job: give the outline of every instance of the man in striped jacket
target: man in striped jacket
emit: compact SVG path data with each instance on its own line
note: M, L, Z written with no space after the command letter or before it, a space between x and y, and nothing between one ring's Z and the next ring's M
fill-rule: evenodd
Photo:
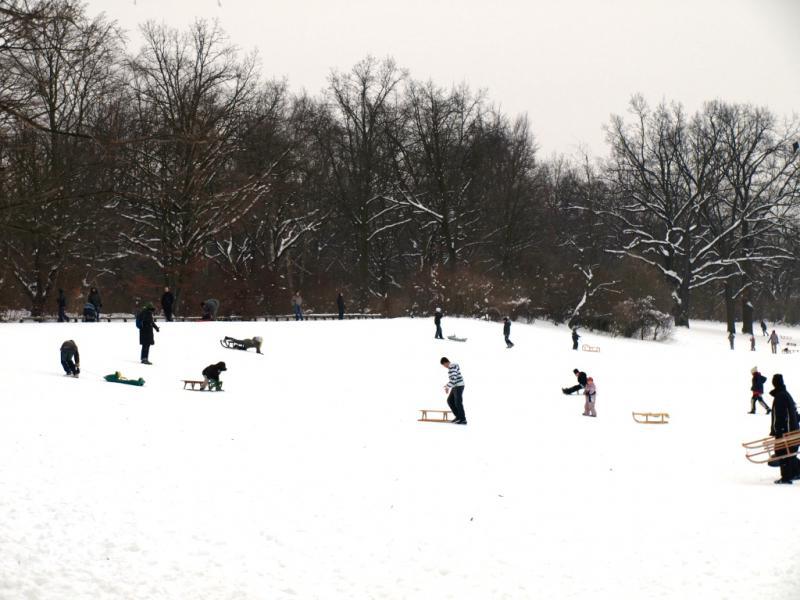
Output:
M455 418L450 422L466 426L467 422L463 406L463 402L464 380L461 374L458 364L450 362L448 358L442 357L440 361L441 365L448 369L448 382L444 389L448 394L447 402Z

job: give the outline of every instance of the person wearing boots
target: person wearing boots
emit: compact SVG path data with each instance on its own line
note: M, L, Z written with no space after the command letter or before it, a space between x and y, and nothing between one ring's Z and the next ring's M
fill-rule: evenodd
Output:
M60 346L60 353L61 365L65 371L65 375L69 376L78 377L80 370L80 360L78 348L76 344L73 340L67 340Z
M562 388L562 392L566 395L570 395L586 387L588 381L586 373L576 368L573 371L577 379L577 385L567 388Z
M141 363L147 365L153 364L149 360L149 349L154 343L154 331L160 331L154 320L154 312L155 308L153 304L148 302L141 312L141 327L139 331L141 350Z
M751 410L748 414L756 414L756 403L759 403L766 411L769 416L771 410L762 398L764 390L763 386L767 379L759 372L757 367L753 367L751 370L752 378L751 390L752 394L751 401Z
M439 364L448 369L448 382L445 386L445 392L448 393L447 402L455 418L450 421L456 424L465 425L467 424L463 403L464 381L458 364L450 362L448 358L442 357Z
M168 286L164 288L164 292L161 298L161 303L164 316L166 321L170 322L173 321L173 310L175 298L169 287Z
M201 385L201 390L205 390L207 387L211 392L215 389L220 392L223 384L220 380L220 374L227 370L225 362L220 362L208 366L201 372L204 377L204 381Z
M584 389L585 402L583 416L597 417L595 401L596 397L596 387L592 377L588 377L586 386Z
M773 396L772 417L770 435L776 438L780 438L789 433L799 429L797 409L794 401L788 392L781 374L774 374L772 380L773 389L769 394ZM773 483L780 484L792 484L793 480L800 479L800 462L796 456L780 458L787 453L786 449L778 448L775 453L776 461L780 468L781 477ZM796 453L799 446L789 446L789 453ZM770 465L775 464L771 460Z
M576 351L578 350L578 341L580 338L579 334L577 332L577 328L573 328L572 331L572 337L573 347L572 349Z
M443 339L443 335L441 326L442 314L442 309L437 307L435 310L434 321L436 328L435 339Z
M509 317L504 317L503 321L504 323L503 329L503 333L507 348L511 348L515 345L509 339L510 334L511 322Z

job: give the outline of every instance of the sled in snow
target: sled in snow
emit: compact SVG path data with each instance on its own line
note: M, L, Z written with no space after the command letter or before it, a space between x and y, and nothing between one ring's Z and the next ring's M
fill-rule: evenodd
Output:
M452 341L461 342L466 342L467 340L467 338L460 338L455 335L449 335L447 339Z
M588 344L583 344L582 347L582 351L589 352L594 352L599 353L600 351L600 347L598 346L592 346Z
M450 422L450 418L452 417L452 413L450 410L432 409L419 409L421 413L421 418L418 419L418 421L423 422L439 422L446 423ZM439 418L429 417L428 413L438 413L442 416Z
M792 451L790 448L800 446L800 431L794 431L780 438L769 437L741 444L746 450L746 458L753 463L762 464L778 459L790 457L798 455L798 451Z
M213 391L221 392L224 391L220 388L215 389L211 384L207 390L203 388L204 381L200 380L180 380L185 384L183 389L187 389L188 386L191 386L190 391Z
M660 413L646 412L632 412L633 419L638 423L643 424L668 424L670 416L668 413L658 412Z
M119 372L104 376L104 378L107 382L119 383L138 386L143 386L145 382L144 378L133 379L129 379L125 377Z

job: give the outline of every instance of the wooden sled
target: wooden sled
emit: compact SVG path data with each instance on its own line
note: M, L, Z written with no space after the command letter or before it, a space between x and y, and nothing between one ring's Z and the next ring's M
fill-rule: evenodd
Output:
M450 422L450 419L453 413L449 410L435 409L419 409L421 413L421 418L418 419L418 421L423 422L439 422L446 423ZM433 418L428 416L428 413L441 413L441 418Z
M582 351L589 352L595 352L599 353L600 351L600 347L598 346L592 346L587 344L583 344L582 347Z
M222 392L222 389L214 389L213 387L209 386L207 390L203 388L204 381L192 380L180 380L185 384L183 389L187 389L187 386L191 386L191 391L211 391Z
M450 335L447 339L452 341L461 342L466 342L467 340L467 338L460 338L454 335Z
M632 412L633 419L638 423L643 424L668 424L670 416L668 413L658 412L660 413L646 412L642 413L638 412Z
M138 386L143 386L145 382L144 378L132 379L128 379L122 376L120 372L116 372L109 375L104 376L104 379L108 382L119 383Z
M750 461L757 464L763 464L773 460L790 457L799 455L797 451L791 452L789 447L796 446L800 446L800 430L789 433L781 438L768 437L750 442L746 442L741 445L746 449L746 458ZM775 454L777 450L782 450L787 453L776 456Z

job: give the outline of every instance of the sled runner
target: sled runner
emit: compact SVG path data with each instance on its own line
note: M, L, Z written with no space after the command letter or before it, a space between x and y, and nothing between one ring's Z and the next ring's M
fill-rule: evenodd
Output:
M132 379L128 379L123 376L119 371L114 373L103 377L108 382L119 383L138 386L143 386L145 382L144 378Z
M750 461L757 464L763 464L772 461L799 455L797 451L791 451L792 447L800 446L800 430L789 433L781 438L768 437L750 442L746 442L741 445L746 449L746 458ZM776 451L782 451L782 453L776 455Z
M450 335L447 339L452 341L461 342L466 342L467 340L467 338L460 338L454 335Z
M204 381L190 380L182 380L184 384L184 389L187 389L187 386L191 386L191 389L195 391L196 387L202 389L202 384L203 386Z
M643 424L668 424L670 416L668 413L658 412L660 413L646 412L642 413L638 412L632 412L633 419L638 423Z
M221 384L220 382L220 387L215 387L214 383L209 383L208 387L206 388L203 387L204 381L190 380L180 380L185 384L183 389L187 390L187 386L191 386L189 391L211 391L222 392Z
M418 419L418 421L423 422L439 422L446 423L450 422L450 418L452 417L452 413L450 410L432 409L419 409L421 413L421 418ZM441 416L441 418L437 418L429 417L427 413L439 413Z
M587 344L583 344L582 347L582 351L589 352L594 352L599 353L600 351L600 347L598 346L592 346Z
M225 348L229 349L233 349L246 351L250 348L255 348L258 354L262 354L261 349L261 345L263 341L261 337L257 336L251 339L241 340L227 336L220 340L220 344Z

